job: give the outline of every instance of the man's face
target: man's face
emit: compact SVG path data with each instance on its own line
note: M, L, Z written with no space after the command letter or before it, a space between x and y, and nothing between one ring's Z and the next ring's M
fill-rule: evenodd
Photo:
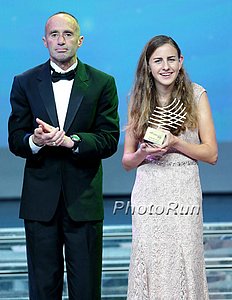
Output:
M76 22L71 16L64 14L59 14L50 18L47 22L45 30L45 37L43 37L44 45L48 48L50 56L51 61L52 61L62 68L66 69L74 63L76 59L76 53L78 48L82 45L83 38L84 37L80 36L79 27Z

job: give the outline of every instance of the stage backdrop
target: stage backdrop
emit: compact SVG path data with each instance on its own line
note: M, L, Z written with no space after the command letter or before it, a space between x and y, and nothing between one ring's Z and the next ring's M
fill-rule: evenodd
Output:
M81 60L115 76L118 89L119 99L119 110L121 121L121 129L126 124L127 114L127 96L133 82L137 61L145 43L154 35L163 34L172 36L179 44L185 59L184 65L192 80L204 86L207 90L213 113L218 140L221 145L221 162L231 148L232 136L232 102L231 98L232 92L231 80L232 76L232 31L231 27L232 19L232 0L196 0L192 1L178 0L130 0L126 1L122 0L87 0L83 1L71 0L42 0L38 1L24 0L2 0L0 14L0 24L2 29L0 87L0 160L1 166L0 197L18 195L19 186L21 182L21 160L15 159L7 152L7 121L10 113L9 96L13 77L23 71L47 60L48 56L47 49L43 46L42 39L44 32L44 25L48 17L52 14L59 11L67 11L74 15L78 18L81 28L81 34L85 37L83 46L79 50L78 55ZM226 165L226 169L221 169L220 162L217 170L222 176L215 175L218 182L211 180L213 169L206 173L206 184L217 190L229 189L231 174ZM125 133L121 132L120 149L121 150ZM121 152L119 151L117 158L116 164L120 164ZM129 191L132 184L123 181ZM6 181L12 187L6 191ZM113 165L106 163L106 168L110 166L109 173ZM126 178L130 178L127 173L122 173ZM117 174L114 181L121 176ZM14 177L18 183L14 183ZM116 183L116 191L119 187ZM17 162L17 167L13 164ZM120 168L119 172L124 172ZM107 183L107 187L111 185Z

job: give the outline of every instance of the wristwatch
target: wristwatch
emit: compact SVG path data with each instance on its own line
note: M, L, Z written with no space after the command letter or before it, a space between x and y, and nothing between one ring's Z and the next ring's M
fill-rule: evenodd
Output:
M74 134L75 135L71 135L70 137L73 142L74 142L74 146L72 147L72 151L75 152L79 152L77 151L80 141L81 143L81 139L78 135Z

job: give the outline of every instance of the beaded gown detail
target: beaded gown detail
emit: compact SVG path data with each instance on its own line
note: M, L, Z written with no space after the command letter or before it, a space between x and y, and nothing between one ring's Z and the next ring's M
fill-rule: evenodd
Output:
M131 197L132 229L132 248L128 284L128 295L127 300L209 300L205 269L203 241L202 195L197 162L177 151L171 149L158 160L149 156L137 169L136 177ZM187 130L179 137L191 143L200 143L197 129L193 131ZM193 84L194 94L194 99L198 105L200 97L205 90L197 84Z

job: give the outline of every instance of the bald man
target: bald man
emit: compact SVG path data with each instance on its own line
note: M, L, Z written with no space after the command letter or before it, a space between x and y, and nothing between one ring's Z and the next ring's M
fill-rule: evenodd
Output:
M29 279L29 291L31 300L62 300L64 266L64 259L66 263L69 300L101 300L102 235L103 209L102 184L102 167L101 160L110 156L116 152L119 136L118 99L114 78L80 61L77 57L77 51L83 42L83 37L80 33L80 27L75 17L65 12L60 12L50 16L46 23L43 41L48 50L50 57L48 61L15 77L11 92L11 102L12 110L9 120L9 148L16 155L26 159L20 209L20 218L24 218L26 238Z

